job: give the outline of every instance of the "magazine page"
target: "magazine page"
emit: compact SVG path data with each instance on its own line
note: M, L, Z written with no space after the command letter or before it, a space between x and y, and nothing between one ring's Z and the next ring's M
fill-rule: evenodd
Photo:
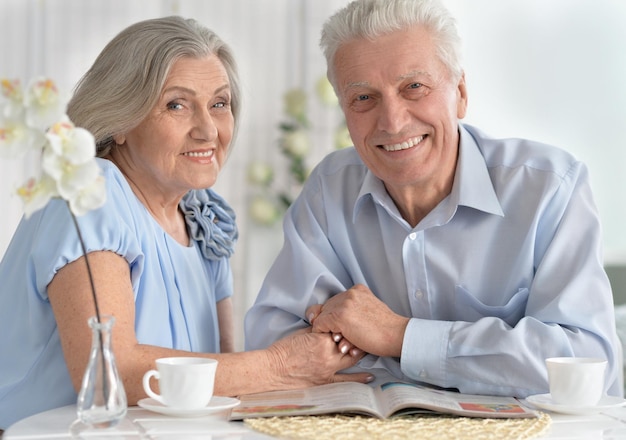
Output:
M382 418L382 414L379 410L374 395L374 391L369 385L353 382L342 382L303 389L283 391L276 391L238 396L241 403L232 410L230 420L240 420L246 418L280 416L313 415L336 413L343 413L362 414Z
M496 418L506 418L537 417L537 413L525 407L516 399L512 397L490 396L462 394L454 391L440 389L418 384L396 381L391 381L382 384L374 391L380 403L381 410L385 417L389 417L393 415L407 414L424 412L423 409L450 414L475 417Z

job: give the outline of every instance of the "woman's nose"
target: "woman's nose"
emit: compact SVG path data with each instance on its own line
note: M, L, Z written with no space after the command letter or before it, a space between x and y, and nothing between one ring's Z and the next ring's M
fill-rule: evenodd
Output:
M211 141L217 138L218 132L217 127L211 115L208 111L200 111L195 115L194 119L194 123L191 132L192 138L205 141Z

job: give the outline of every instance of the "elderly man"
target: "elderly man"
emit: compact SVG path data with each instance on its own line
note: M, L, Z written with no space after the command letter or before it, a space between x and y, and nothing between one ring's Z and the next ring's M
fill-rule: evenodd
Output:
M453 17L437 0L356 0L335 14L324 26L321 42L328 64L328 76L338 96L355 147L332 153L319 164L285 218L285 244L268 274L257 299L246 318L247 349L261 348L297 329L312 324L313 331L334 333L340 351L369 354L358 365L363 370L382 368L399 378L459 389L467 393L525 396L549 392L544 359L555 356L603 357L609 360L605 388L609 394L622 395L619 343L615 331L611 289L602 264L600 226L586 166L561 149L522 139L495 139L476 128L458 122L465 116L468 102L466 84L459 56L460 42Z

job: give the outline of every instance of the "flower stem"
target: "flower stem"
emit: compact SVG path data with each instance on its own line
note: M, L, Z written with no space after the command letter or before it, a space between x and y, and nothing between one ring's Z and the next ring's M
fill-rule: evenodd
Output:
M68 208L70 208L70 212L79 240L85 260L86 265L96 314L96 319L98 324L101 324L100 312L98 304L94 281L83 237L76 217L73 212L72 212L68 202ZM99 340L99 344L103 375L102 374L103 386L103 391L105 398L105 407L108 408L109 394L109 389L108 378L106 372L106 362L104 354L104 349L102 339L102 330L98 328L97 333Z
M96 313L96 318L98 323L101 323L100 314L96 293L95 286L91 269L89 262L85 244L84 245L84 240L78 223L76 217L70 209L70 213L76 229L79 239L79 240L85 260L86 265L92 294ZM69 208L69 202L68 205Z

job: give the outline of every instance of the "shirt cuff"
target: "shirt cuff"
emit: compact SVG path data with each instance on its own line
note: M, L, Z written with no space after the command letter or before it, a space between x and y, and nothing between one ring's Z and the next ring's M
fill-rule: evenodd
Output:
M445 365L449 336L452 326L452 322L435 320L428 320L411 318L406 328L403 340L401 359L401 369L404 374L414 380L434 384L441 386L446 386L446 374Z

